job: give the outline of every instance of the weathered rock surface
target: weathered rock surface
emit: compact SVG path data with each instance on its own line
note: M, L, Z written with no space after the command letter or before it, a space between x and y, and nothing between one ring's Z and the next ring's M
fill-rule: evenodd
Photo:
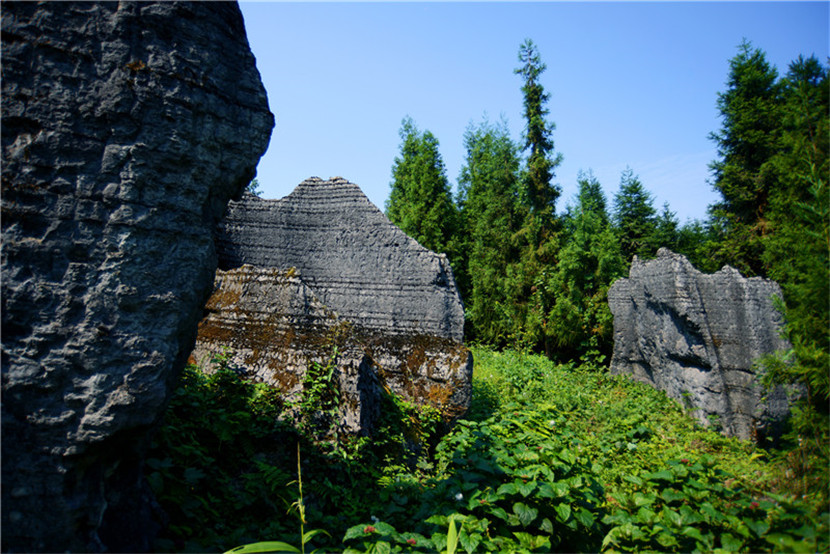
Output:
M161 416L179 371L190 353L217 265L213 231L230 198L241 194L267 145L273 122L236 3L100 2L2 2L2 548L6 551L123 551L148 549L152 532L149 491L143 483L141 468L147 434Z
M682 256L661 248L656 259L644 262L634 258L628 278L615 281L609 292L609 304L614 317L614 351L610 372L617 374L630 374L633 378L653 385L692 409L701 423L708 424L711 416L716 416L725 434L747 439L773 434L775 425L785 419L789 410L787 395L781 386L767 394L759 382L753 364L759 357L789 347L781 335L783 318L773 305L773 298L782 296L779 286L773 281L757 278L743 278L737 270L727 266L713 274L701 274Z
M221 269L230 269L244 264L285 269L295 267L322 302L343 317L362 327L392 334L417 333L463 340L463 309L447 258L427 250L392 224L368 199L357 186L339 177L326 181L310 177L286 197L278 200L263 200L247 194L242 201L231 203L217 242Z
M246 195L241 202L232 202L218 240L220 267L231 268L217 273L215 291L208 303L208 314L201 324L193 359L203 367L226 346L230 348L232 364L243 367L251 378L280 386L292 398L298 398L307 371L315 362L326 366L337 346L336 368L342 395L340 426L345 432L370 434L378 415L381 394L386 387L410 402L438 407L449 420L467 410L471 397L472 357L460 341L463 335L463 311L447 257L428 251L389 222L355 185L339 178L328 181L312 178L300 184L288 197L280 200L264 200Z

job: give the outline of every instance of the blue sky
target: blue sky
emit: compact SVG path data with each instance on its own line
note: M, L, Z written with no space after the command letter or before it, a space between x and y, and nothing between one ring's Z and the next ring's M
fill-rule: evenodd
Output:
M548 105L556 150L565 156L554 181L564 190L556 209L560 213L575 195L578 171L593 170L611 202L619 185L620 173L629 166L655 198L656 209L667 201L680 220L705 217L707 206L719 198L709 184L708 165L717 155L708 135L721 127L716 106L717 93L724 91L729 62L744 37L763 50L782 75L798 54L813 55L826 64L828 54L829 2L757 2L641 3L617 2L300 3L240 2L250 43L277 121L270 144L257 169L264 198L282 198L305 178L342 176L359 185L381 210L389 192L392 164L399 153L401 120L407 116L436 136L453 190L465 156L462 136L471 123L505 118L516 141L523 131L521 81L514 73L519 46L526 37L534 40L547 67L540 80L551 97Z

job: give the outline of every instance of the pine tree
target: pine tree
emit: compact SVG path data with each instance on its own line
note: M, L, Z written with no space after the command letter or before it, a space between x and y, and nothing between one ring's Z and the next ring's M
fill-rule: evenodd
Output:
M546 93L539 79L546 68L533 41L527 38L519 49L519 61L523 64L513 72L523 77L524 83L522 87L524 110L526 125L524 133L524 150L529 151L526 167L522 180L523 199L532 213L551 216L555 208L555 203L560 194L559 188L551 183L555 169L561 162L562 158L561 154L553 155L554 143L551 135L556 125L546 120L549 111L546 106L550 96Z
M719 253L721 260L748 274L765 274L764 265L761 260L762 251L761 238L766 232L766 213L775 183L774 175L767 164L777 150L781 127L781 91L776 69L769 64L763 52L745 41L739 46L739 52L730 62L730 71L725 92L718 94L717 104L722 120L722 128L710 136L717 146L719 159L710 165L713 175L713 187L722 194L722 201L712 207L712 216L718 220L724 236Z
M601 363L611 352L613 344L613 318L608 307L607 292L614 280L624 275L625 265L618 238L614 232L607 213L605 197L599 183L593 175L589 173L579 175L579 190L576 206L569 209L568 233L559 255L559 260L548 287L553 292L554 304L549 316L548 330L557 350L557 357L566 360L581 358L585 361Z
M465 276L469 283L465 299L468 324L468 336L493 344L504 344L509 331L509 322L507 316L506 269L517 257L514 237L519 227L517 208L519 163L518 148L510 138L506 124L493 125L485 121L477 127L470 126L465 135L466 159L459 178L459 194L458 199L464 231L463 240L467 257Z
M390 220L423 246L436 252L447 253L451 260L457 252L454 243L456 229L457 213L443 161L438 149L439 141L428 131L420 132L411 118L407 118L402 121L400 155L394 160L390 196L386 203L386 215Z
M653 243L656 224L656 215L651 194L646 190L631 169L627 168L621 175L620 187L614 199L614 219L621 246L622 251L627 261L631 261L634 255L642 257L652 257L656 251Z

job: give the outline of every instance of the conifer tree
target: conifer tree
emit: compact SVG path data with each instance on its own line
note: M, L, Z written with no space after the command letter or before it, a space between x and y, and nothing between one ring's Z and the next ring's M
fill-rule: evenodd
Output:
M777 149L781 127L781 90L776 69L768 63L763 52L745 41L740 45L738 54L730 61L730 71L725 92L718 94L717 104L722 120L722 128L710 136L717 146L719 159L710 165L713 175L712 186L721 193L722 201L712 207L711 213L723 235L718 254L723 263L728 263L746 274L755 275L764 274L761 239L766 231L765 220L771 194L775 185L774 172L769 171L768 163Z
M518 257L514 238L520 224L517 210L519 159L518 148L510 138L506 124L493 125L485 121L477 127L469 127L464 138L467 155L459 177L459 191L458 202L464 229L463 242L467 257L465 276L469 285L465 300L468 323L468 336L493 344L503 344L509 332L509 321L507 317L506 267Z
M390 220L423 246L436 252L447 253L452 261L456 252L454 243L456 228L457 213L443 161L438 149L439 141L428 131L420 131L410 117L402 121L400 155L394 160L390 196L386 203L386 215Z
M548 331L555 344L557 356L565 360L580 358L584 360L600 363L610 355L613 344L613 320L607 301L607 292L614 280L622 276L626 265L620 247L619 241L609 220L604 196L600 184L592 174L579 174L579 190L576 206L569 209L568 233L559 255L559 260L549 285L554 297L554 304L549 316Z
M651 257L656 250L653 243L656 224L656 215L651 194L647 191L631 169L627 168L621 175L620 187L614 199L614 218L623 254L627 261L631 261L634 255L642 257Z
M524 150L529 152L522 180L523 199L532 213L551 216L554 211L555 203L560 194L559 188L552 183L555 168L561 163L562 158L561 154L553 155L554 145L552 133L556 125L546 119L549 112L546 105L550 97L545 91L539 79L546 68L533 41L527 38L520 48L518 57L522 65L514 70L516 74L521 75L524 80L522 88L525 121L526 125L524 133Z

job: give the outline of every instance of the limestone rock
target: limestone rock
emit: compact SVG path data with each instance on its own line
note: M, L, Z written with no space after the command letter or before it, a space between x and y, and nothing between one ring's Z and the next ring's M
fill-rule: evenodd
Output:
M786 392L780 387L766 394L752 365L759 357L789 347L787 341L781 337L782 317L773 305L773 298L782 296L778 283L760 278L743 278L737 270L727 266L713 274L702 274L684 257L661 248L656 259L644 262L634 258L628 278L616 281L608 292L609 304L614 317L614 349L610 372L616 374L630 374L633 378L651 384L692 409L701 423L708 424L715 415L724 433L745 439L756 438L775 433L775 426L786 418L789 409Z
M141 466L148 434L161 416L179 372L193 346L204 303L210 293L217 262L213 233L229 199L242 193L268 143L273 119L246 37L243 20L236 3L98 2L3 2L2 11L2 547L6 551L126 551L148 549L152 533L149 490L143 482Z
M327 364L336 345L338 349L336 364L343 398L340 427L347 432L370 434L377 417L382 389L387 388L411 402L439 407L449 420L467 411L471 397L472 356L460 342L463 335L463 309L447 258L427 250L396 227L366 198L357 186L339 177L326 182L314 177L301 183L289 196L280 200L263 200L246 194L240 202L232 202L217 239L221 267L228 269L217 273L215 291L208 303L208 315L201 324L193 359L203 367L224 347L230 347L233 362L254 379L279 385L291 398L298 398L306 373L313 363Z
M448 259L421 246L395 226L368 199L357 186L339 177L325 181L310 177L286 197L278 200L263 200L247 194L242 201L231 203L217 242L221 269L228 269L244 264L285 269L294 267L323 303L358 326L391 334L416 333L462 340L464 320L463 309Z
M288 401L299 400L306 375L313 363L324 367L332 361L341 396L338 431L351 434L370 434L380 414L381 398L385 389L392 390L413 403L430 405L440 410L449 420L467 410L471 396L471 358L468 350L454 340L433 336L372 333L340 317L322 303L305 283L300 272L294 269L282 270L244 265L236 269L217 272L215 291L207 303L207 315L200 324L197 343L191 360L209 371L213 357L224 353L232 366L252 380L272 384L283 390Z

